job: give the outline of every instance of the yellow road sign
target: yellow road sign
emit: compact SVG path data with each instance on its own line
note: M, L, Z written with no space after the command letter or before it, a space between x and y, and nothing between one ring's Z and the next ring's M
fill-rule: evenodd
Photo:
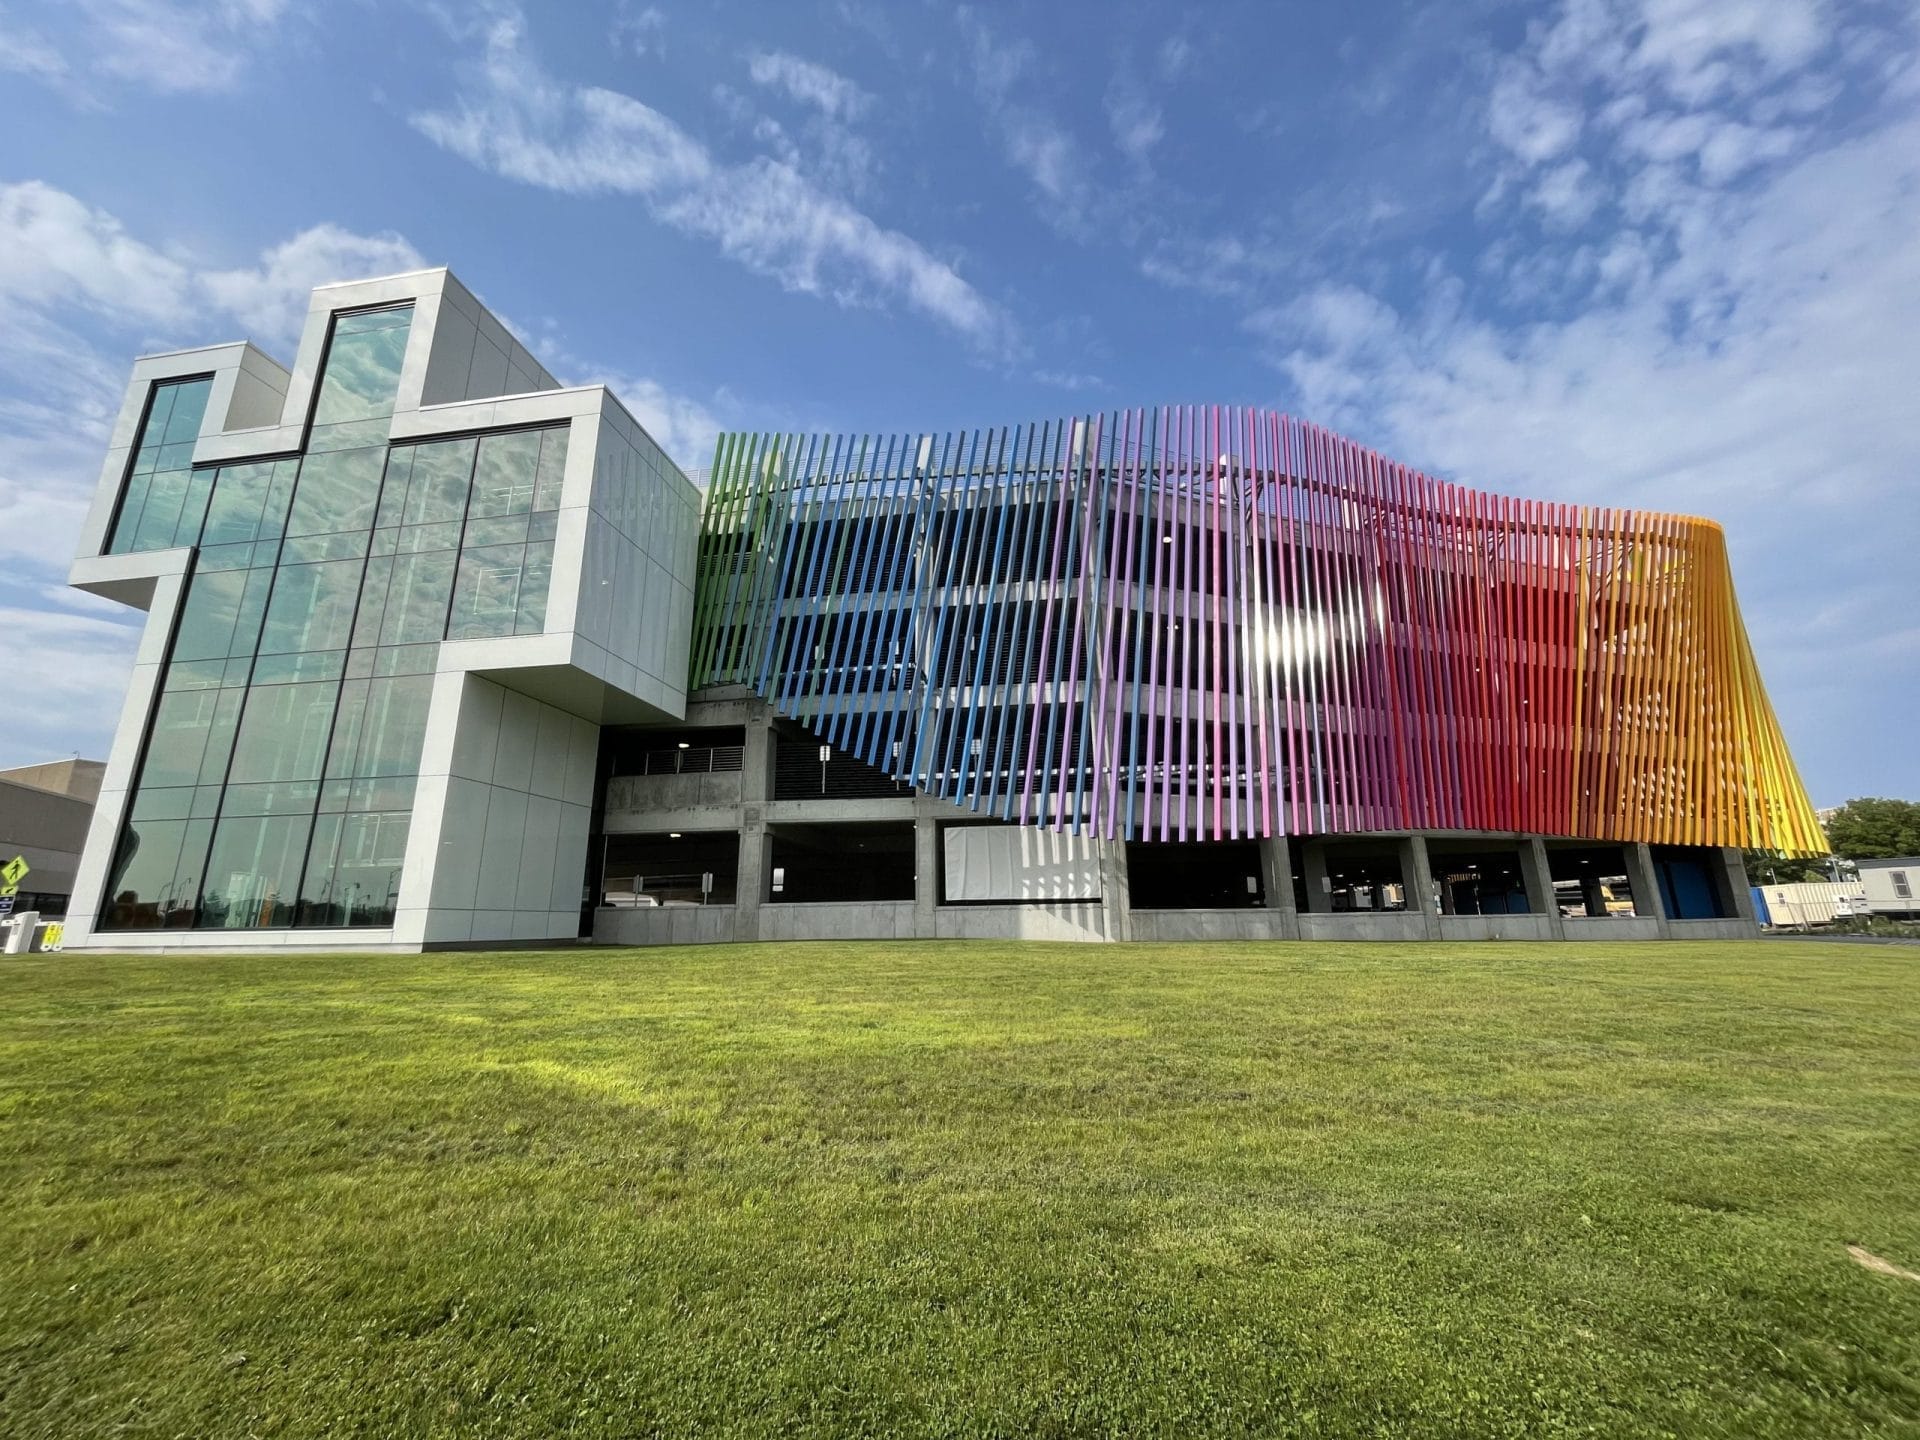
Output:
M20 882L30 869L22 857L16 855L13 859L0 866L0 895L9 895L17 892Z

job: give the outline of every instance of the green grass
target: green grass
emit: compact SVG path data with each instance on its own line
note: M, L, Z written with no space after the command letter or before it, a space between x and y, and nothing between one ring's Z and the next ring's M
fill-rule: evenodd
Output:
M1920 951L1771 942L1658 946L1096 946L892 944L394 957L12 958L0 966L0 1435L233 1435L1920 1435L1920 1283L1861 1269L1846 1243L1920 1271Z

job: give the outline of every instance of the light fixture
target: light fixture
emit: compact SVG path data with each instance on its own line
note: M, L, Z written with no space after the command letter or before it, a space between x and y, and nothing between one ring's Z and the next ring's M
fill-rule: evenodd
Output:
M670 832L669 838L676 839L681 838L681 832Z
M690 749L690 743L682 741L678 743L678 748L682 750Z

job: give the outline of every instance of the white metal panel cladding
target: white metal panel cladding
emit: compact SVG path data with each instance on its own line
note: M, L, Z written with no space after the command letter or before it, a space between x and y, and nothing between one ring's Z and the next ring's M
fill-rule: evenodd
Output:
M1097 843L1092 837L1025 826L952 826L944 832L945 897L949 903L987 901L1038 902L1060 900L1098 900L1102 893Z

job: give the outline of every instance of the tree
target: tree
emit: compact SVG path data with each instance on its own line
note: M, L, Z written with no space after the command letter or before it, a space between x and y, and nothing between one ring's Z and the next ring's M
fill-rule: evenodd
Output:
M1790 858L1770 851L1746 850L1742 855L1749 883L1757 885L1829 881L1831 877L1826 859Z
M1850 859L1870 859L1920 855L1920 803L1886 798L1857 798L1838 808L1825 824L1826 831L1834 853Z

